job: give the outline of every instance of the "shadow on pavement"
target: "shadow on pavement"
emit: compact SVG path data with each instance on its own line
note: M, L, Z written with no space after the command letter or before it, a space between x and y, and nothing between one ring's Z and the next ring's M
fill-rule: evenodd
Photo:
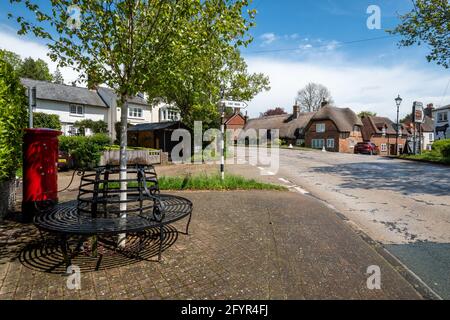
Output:
M450 170L445 167L441 167L426 165L412 165L399 162L361 162L357 163L340 164L332 166L314 167L310 169L315 173L328 174L334 174L343 177L347 180L338 187L353 189L373 189L390 190L400 192L406 195L416 194L418 193L439 196L449 195L450 185Z

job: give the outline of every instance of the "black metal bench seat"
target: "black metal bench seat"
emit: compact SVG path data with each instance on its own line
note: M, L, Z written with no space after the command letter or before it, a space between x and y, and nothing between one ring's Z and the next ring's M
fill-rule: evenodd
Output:
M90 174L83 173L81 180L79 196L77 200L59 204L53 208L35 216L34 223L39 229L59 236L63 255L67 265L71 264L68 252L68 239L73 236L88 237L106 235L111 236L123 234L138 234L154 228L158 228L160 237L158 260L160 260L164 236L163 227L176 222L184 218L188 218L188 220L184 234L188 234L193 208L192 202L187 199L178 196L163 194L159 194L159 188L156 174L152 166L133 166L127 169L128 174L137 174L136 180L127 178L126 182L136 182L138 186L133 186L127 189L127 200L120 200L120 189L107 187L111 182L116 183L121 181L117 179L108 179L114 174L120 173L120 169L108 166L97 168L95 174ZM126 209L120 207L125 203Z

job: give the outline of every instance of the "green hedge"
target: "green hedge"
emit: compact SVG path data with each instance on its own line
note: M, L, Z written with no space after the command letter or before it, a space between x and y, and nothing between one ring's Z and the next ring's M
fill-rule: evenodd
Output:
M20 166L22 158L22 152L21 148L22 142L23 130L27 125L27 101L25 93L25 89L20 82L19 77L16 75L12 66L4 60L4 54L0 51L0 181L5 181L14 177L17 169Z
M102 152L109 146L111 142L109 136L105 134L95 134L95 135L86 137L84 136L59 136L59 149L62 151L68 152L73 158L75 162L75 166L79 168L83 168L88 169L92 168L98 165L101 157Z
M432 146L432 150L440 154L444 157L446 158L450 158L450 139L446 139L442 140L439 140L434 142Z
M36 128L47 128L57 130L61 130L62 126L61 125L60 119L58 115L42 113L43 112L36 112L34 113L33 114L33 127Z

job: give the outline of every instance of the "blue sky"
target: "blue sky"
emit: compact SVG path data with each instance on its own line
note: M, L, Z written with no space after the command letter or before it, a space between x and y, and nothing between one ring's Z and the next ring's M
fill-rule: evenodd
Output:
M249 47L241 50L252 72L262 72L269 76L272 89L259 95L249 103L248 111L251 116L255 116L269 108L280 106L290 111L295 100L296 92L309 82L317 82L325 85L330 89L337 106L352 107L355 111L370 110L393 118L395 114L393 99L400 93L404 99L401 113L405 114L410 111L413 101L443 105L450 104L450 70L426 61L427 47L398 48L396 44L399 38L393 37L354 43L349 42L389 36L385 30L392 28L399 23L398 14L404 14L412 8L411 0L254 0L251 7L257 9L256 26L251 32L255 40ZM6 17L6 13L12 9L8 1L1 1L0 6L0 47L15 51L24 56L42 57L49 61L46 57L46 49L43 42L30 36L20 37L16 35L17 25ZM371 5L377 5L381 11L381 30L371 30L367 29L367 8ZM62 70L66 80L73 80L77 75L70 70ZM19 6L12 6L16 13L24 13L18 11ZM38 1L43 7L47 1ZM50 66L53 70L56 66L50 62Z

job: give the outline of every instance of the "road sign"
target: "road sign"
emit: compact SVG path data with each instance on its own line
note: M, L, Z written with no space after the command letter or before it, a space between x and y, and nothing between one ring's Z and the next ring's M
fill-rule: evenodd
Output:
M240 108L246 108L248 106L246 102L240 101L225 100L221 100L221 104L225 106L225 107Z
M416 123L423 123L424 119L424 114L423 103L419 102L414 102L413 107L413 122Z

